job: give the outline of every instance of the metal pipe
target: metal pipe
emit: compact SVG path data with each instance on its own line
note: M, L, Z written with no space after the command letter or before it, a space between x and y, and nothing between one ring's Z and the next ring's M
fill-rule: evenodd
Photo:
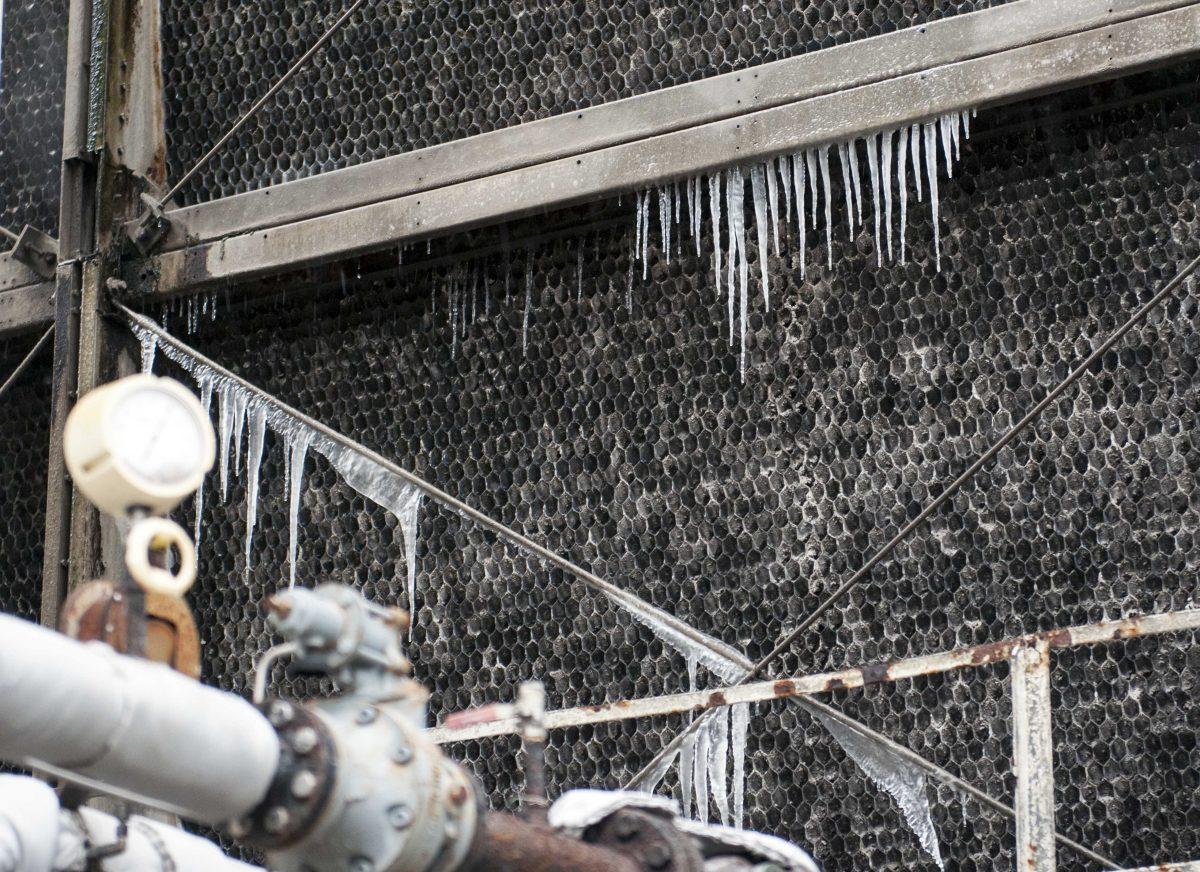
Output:
M56 793L46 783L26 776L4 775L0 777L0 872L55 872L86 868L107 872L145 872L152 869L171 869L175 872L261 872L260 868L228 858L215 843L172 826L135 815L125 822L94 809L62 810Z
M471 849L457 872L642 872L643 866L630 857L600 846L588 844L559 834L547 826L499 813L489 813L482 821Z
M162 665L118 655L105 645L80 643L61 634L7 615L0 615L0 759L46 771L209 824L217 825L253 809L265 795L275 773L280 750L275 730L257 710L237 696L200 684Z

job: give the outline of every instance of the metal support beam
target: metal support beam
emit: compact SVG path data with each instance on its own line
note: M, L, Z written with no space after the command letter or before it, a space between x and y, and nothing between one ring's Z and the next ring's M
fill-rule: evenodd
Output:
M1143 867L1136 869L1124 870L1124 872L1200 872L1200 861L1192 861L1190 862L1161 864L1149 867Z
M250 278L579 203L724 166L850 139L963 109L1019 99L1129 73L1200 52L1200 2L1099 4L1049 3L1018 2L939 23L963 28L954 44L938 26L943 39L923 47L920 63L901 60L918 35L936 31L933 25L812 54L727 77L622 102L622 115L609 118L614 127L648 130L644 115L664 110L671 94L686 94L692 106L707 85L724 108L692 125L674 118L665 127L670 129L599 147L587 134L568 147L541 139L589 116L578 114L540 123L531 152L558 156L513 169L501 158L483 172L460 160L461 182L441 154L465 154L485 137L411 155L171 213L181 229L173 245L183 245L183 235L201 240L147 259L135 277L144 289L172 294ZM1057 25L1043 19L1041 34L1033 34L1000 15L1033 15L1040 4L1060 17ZM878 64L904 72L865 83L852 72ZM793 85L790 100L782 81L795 81L803 68L821 80L811 91ZM366 189L414 191L361 206ZM1092 25L1064 36L1043 38L1068 20ZM501 133L512 138L532 135L534 125ZM1109 9L1126 19L1096 27ZM344 208L322 215L313 203L335 204ZM428 175L414 167L426 160L440 168ZM897 55L888 65L879 55L888 44ZM1010 25L1020 36L1004 48ZM393 184L401 159L408 170ZM725 118L729 99L739 110ZM500 134L490 134L493 156ZM751 96L764 81L764 97Z
M1017 869L1021 872L1054 872L1056 866L1054 816L1054 782L1048 644L1043 640L1036 645L1017 648L1011 660L1014 762L1016 779Z
M43 328L54 321L54 282L42 282L6 291L0 291L0 337L36 328Z
M1050 650L1114 642L1200 628L1200 608L1055 630L1045 633L987 643L978 646L890 662L853 667L841 671L750 683L726 688L619 701L548 712L544 723L549 730L602 723L683 713L696 713L725 706L804 697L989 665L1015 657L1025 649ZM431 730L435 742L465 741L519 732L519 724L515 718L472 724L458 728L448 725Z

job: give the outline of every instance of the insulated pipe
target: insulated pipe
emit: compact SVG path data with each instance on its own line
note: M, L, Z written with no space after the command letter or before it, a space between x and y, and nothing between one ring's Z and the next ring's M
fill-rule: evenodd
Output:
M214 843L175 827L135 815L127 821L123 850L117 849L122 837L118 830L119 822L116 818L90 808L81 808L77 814L60 810L57 796L49 786L33 778L9 775L0 777L0 872L55 872L92 867L87 864L89 850L103 854L103 858L97 858L95 867L103 872L155 872L168 869L174 872L263 872L258 868L228 858Z
M98 643L83 644L63 635L8 615L0 615L0 759L39 768L99 785L113 793L161 807L202 823L217 825L250 812L263 799L275 773L280 749L275 730L255 708L237 696L203 685L160 664L123 656Z

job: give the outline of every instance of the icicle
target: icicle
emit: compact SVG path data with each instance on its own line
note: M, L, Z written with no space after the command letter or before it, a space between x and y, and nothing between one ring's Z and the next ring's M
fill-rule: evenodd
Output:
M812 149L805 151L805 159L807 170L811 216L811 226L815 230L817 226L817 209L818 205L817 174L816 155Z
M731 183L733 188L733 198L731 209L734 225L734 233L738 254L737 263L738 294L740 309L739 331L740 339L739 374L744 378L746 354L746 337L748 321L748 271L749 267L745 237L744 180L740 168L735 167L732 171Z
M695 247L696 257L700 258L702 254L702 243L701 239L702 233L702 187L703 183L700 177L694 177L688 180L691 185L690 215L691 221L691 230Z
M695 744L696 738L693 733L685 739L681 746L680 753L679 774L682 816L686 819L691 817L691 813L694 769L695 763ZM698 660L693 654L686 657L689 686L689 691L694 693L697 689L697 674ZM689 717L689 723L695 718Z
M908 128L901 128L899 136L899 150L897 163L898 177L899 208L900 212L899 223L899 242L900 264L906 263L906 238L908 187L907 175L909 144L910 137Z
M210 321L215 322L217 315L217 293L214 291L211 298L210 311Z
M768 206L773 234L774 249L777 256L781 254L778 200L779 196L777 179L773 163L767 163L759 169L765 174L767 183L767 194Z
M635 785L635 789L641 792L652 793L656 790L674 762L680 752L678 750L665 756L657 762L653 768Z
M805 279L806 271L806 238L807 234L806 225L806 175L805 162L802 154L798 153L792 156L793 179L796 193L796 207L798 219L798 228L800 243L800 261L801 279Z
M948 178L953 178L952 144L951 139L951 126L949 116L942 115L938 120L937 125L940 132L941 145Z
M732 825L740 830L744 825L745 759L750 713L750 704L732 706L731 717L731 751L733 758L733 800Z
M960 123L960 115L956 113L946 117L946 122L950 132L950 140L953 152L953 162L957 162L961 156L961 143L960 136L961 132Z
M924 135L925 158L933 228L936 271L941 272L940 257L940 227L937 164L936 131L933 123L925 124Z
M971 118L975 110L968 111L964 110L959 113L962 129L964 139L969 141L970 137Z
M856 217L856 227L864 227L863 210L863 196L857 144L857 140L853 140L848 143L848 148L850 160L850 168L854 197Z
M720 301L722 286L721 278L722 268L721 229L722 218L721 211L721 203L722 195L721 184L722 174L717 171L708 176L709 207L712 230L713 263L716 294L716 299Z
M232 385L226 384L221 387L219 415L219 472L222 502L227 499L227 490L234 395L237 389Z
M832 242L832 188L829 158L828 146L823 146L817 151L823 189L823 195L825 222L825 229L828 267L832 271L833 265Z
M760 267L762 290L766 312L770 311L768 247L768 231L767 222L768 218L767 191L764 166L756 165L751 168L752 192L756 226L758 250L757 254Z
M879 133L866 140L868 153L868 161L873 198L874 212L874 236L878 265L882 267L883 259L883 250L880 238L880 231L881 217L880 212L881 206L878 151L879 147Z
M634 264L631 262L629 266L626 289L625 300L625 305L628 313L632 313L632 294L635 274L634 271ZM612 288L610 281L610 292Z
M419 517L424 495L421 491L417 490L414 497L403 506L397 516L401 524L404 543L407 578L408 607L411 618L409 626L410 640L416 623L417 607L415 599L417 563L417 544Z
M255 402L249 411L250 423L249 444L247 450L247 516L245 542L245 559L244 578L248 581L250 576L252 544L258 509L259 475L265 437L266 419L266 409L263 404Z
M792 159L790 155L781 155L776 160L776 170L781 177L785 204L783 217L786 224L790 222L793 206L793 180L791 163Z
M854 239L856 231L853 203L854 195L852 191L850 170L849 143L839 143L838 150L840 160L846 215L850 240Z
M287 466L288 470L289 514L289 543L288 547L289 587L295 587L298 548L298 526L299 508L303 487L304 467L308 450L312 440L311 430L300 430L288 438Z
M647 628L665 645L688 659L695 659L697 663L727 683L732 684L741 681L747 670L737 664L740 654L719 640L704 634L657 608L630 594L620 591L607 594L612 601L630 614L633 619Z
M712 724L709 751L709 784L722 824L726 826L730 826L730 811L727 780L727 770L729 747L729 707L723 707L715 711Z
M649 257L649 218L650 190L644 191L644 199L641 203L641 221L642 227L640 239L640 255L643 267L643 280L648 279Z
M157 348L158 340L156 335L148 331L145 331L140 334L141 360L141 372L144 374L150 374L153 370L153 366Z
M889 130L882 133L881 146L881 183L884 199L884 227L887 251L889 261L894 259L894 253L892 237L892 204L893 200L892 187L893 165L893 144L892 140L893 132Z
M670 264L672 219L672 187L659 187L659 219L662 249L666 263Z
M528 331L532 304L533 273L532 256L532 252L527 252L526 265L525 288L525 294L523 314L522 333L522 348L523 354L527 354Z
M709 787L708 783L709 763L711 741L710 730L711 724L707 724L698 730L696 738L696 749L693 768L694 772L694 791L696 803L696 818L703 823L708 823L708 803Z
M195 514L193 539L195 548L198 553L200 547L204 498L205 477L201 478L194 502ZM201 396L200 401L206 417L211 417L211 404L213 392L213 383L211 375L205 373L197 379L199 385L201 389Z
M576 275L577 287L577 302L581 302L583 294L583 271L584 265L582 244L580 246L577 253Z
M911 165L918 202L923 202L923 193L922 176L923 168L921 162L921 145L922 129L920 124L913 124L910 129L910 142L911 150L910 155Z
M237 387L234 394L233 415L233 430L234 467L235 474L242 469L241 461L242 439L245 427L247 407L250 400L250 394L242 389Z
M739 253L739 238L736 224L743 219L734 213L740 211L743 194L743 180L739 169L735 167L725 171L726 207L726 219L728 234L728 248L726 284L727 311L729 330L729 342L732 348L734 340L734 312L735 282ZM735 183L738 190L735 193Z
M813 714L829 732L847 754L867 775L875 784L890 794L898 804L906 822L917 836L921 846L932 858L940 868L944 869L938 837L931 818L925 775L922 771L892 754L856 730L819 712Z

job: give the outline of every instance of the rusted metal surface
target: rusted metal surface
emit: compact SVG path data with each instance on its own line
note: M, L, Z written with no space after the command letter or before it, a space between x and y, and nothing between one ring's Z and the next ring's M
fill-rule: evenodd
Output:
M1123 870L1123 872L1200 872L1200 861L1190 861L1192 862L1174 863L1169 863L1135 869Z
M167 211L172 226L164 248L172 250L238 233L276 226L585 153L876 82L1187 5L1191 0L1125 0L1102 4L1079 3L1074 0L1022 0L975 13L960 15L823 50L617 101L566 114L194 206Z
M578 155L263 230L242 233L153 257L129 275L146 290L165 294L206 289L223 282L248 278L395 245L399 242L453 232L578 203L731 164L840 141L970 107L1018 99L1145 68L1200 52L1200 3L1176 9L833 93Z
M1054 872L1056 865L1056 848L1054 834L1054 782L1049 663L1050 645L1045 639L1034 644L1017 648L1011 657L1014 764L1016 779L1016 809L1017 869L1021 872Z
M832 672L771 681L756 682L714 691L703 691L616 702L548 712L545 725L551 729L685 712L697 712L736 704L806 696L991 664L1011 659L1018 650L1041 646L1053 649L1114 642L1141 637L1200 628L1200 609L1052 630L1045 633L997 641L963 649ZM459 741L519 732L519 722L514 716L481 722L476 719L448 720L448 725L432 730L436 742Z
M470 852L459 872L642 872L644 866L629 856L599 845L593 845L558 834L547 826L499 813L490 813L483 818Z

